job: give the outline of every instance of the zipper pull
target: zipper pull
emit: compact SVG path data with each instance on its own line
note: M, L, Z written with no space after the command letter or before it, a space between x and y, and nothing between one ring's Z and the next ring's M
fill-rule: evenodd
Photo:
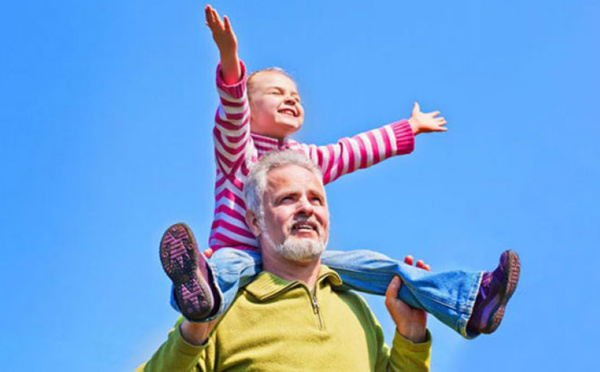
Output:
M312 300L315 314L318 314L319 312L319 306L317 302L316 295L314 294L313 293Z

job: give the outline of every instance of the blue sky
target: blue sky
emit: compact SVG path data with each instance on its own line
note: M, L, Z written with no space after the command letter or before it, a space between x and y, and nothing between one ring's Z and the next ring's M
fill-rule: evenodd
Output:
M473 1L289 2L248 0L212 2L219 11L230 16L240 44L239 52L249 69L282 66L296 78L306 109L305 126L294 138L320 145L409 116L414 100L426 111L441 110L449 123L448 133L419 135L414 153L337 180L327 188L332 218L330 249L370 248L399 258L409 253L428 262L434 270L492 269L504 248L516 249L522 257L522 278L498 333L467 342L432 318L428 322L434 338L432 365L434 371L477 371L485 363L488 371L584 370L597 360L598 305L600 222L600 67L600 3L593 1ZM169 283L160 266L157 247L164 228L181 220L193 227L199 241L206 243L212 215L214 168L210 125L217 102L213 77L218 55L203 19L203 2L189 1L35 1L6 3L0 15L0 115L1 135L0 226L4 244L1 266L0 361L3 370L128 371L146 360L161 343L177 317L168 304ZM393 326L380 297L367 297L391 342Z

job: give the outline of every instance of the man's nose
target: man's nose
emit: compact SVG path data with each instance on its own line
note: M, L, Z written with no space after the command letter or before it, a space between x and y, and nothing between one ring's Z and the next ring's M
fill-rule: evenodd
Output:
M308 215L312 215L314 208L310 201L307 197L303 197L299 199L299 208L298 212Z
M298 103L297 102L292 96L286 96L285 100L284 101L286 104L294 106Z

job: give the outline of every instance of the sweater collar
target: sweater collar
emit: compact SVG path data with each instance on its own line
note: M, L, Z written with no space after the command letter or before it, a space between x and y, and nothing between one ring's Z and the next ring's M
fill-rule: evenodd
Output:
M272 151L277 150L281 150L287 148L292 143L296 141L288 138L278 139L261 135L255 133L251 133L252 138L259 155Z
M245 289L257 299L260 301L264 301L274 297L295 287L301 286L305 286L305 284L299 281L294 281L290 282L281 278L270 272L262 271L254 281L247 285ZM342 285L342 281L339 275L334 271L325 265L321 265L318 279L316 284L318 285L322 282L325 281L334 286L338 286Z

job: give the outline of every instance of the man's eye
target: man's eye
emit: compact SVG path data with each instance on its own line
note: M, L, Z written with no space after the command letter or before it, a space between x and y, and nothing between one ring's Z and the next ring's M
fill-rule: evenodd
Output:
M313 204L321 205L322 204L322 200L319 198L316 197L312 199Z

